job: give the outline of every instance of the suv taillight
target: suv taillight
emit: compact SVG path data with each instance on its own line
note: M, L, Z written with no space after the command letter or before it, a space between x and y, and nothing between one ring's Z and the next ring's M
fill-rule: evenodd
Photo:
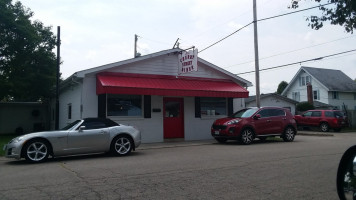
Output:
M333 121L334 124L338 124L338 119L336 118L334 118Z

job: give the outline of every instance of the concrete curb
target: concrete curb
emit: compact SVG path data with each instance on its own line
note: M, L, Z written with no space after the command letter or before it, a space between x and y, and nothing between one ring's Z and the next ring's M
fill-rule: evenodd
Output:
M142 144L136 149L139 150L157 149L164 148L171 148L180 147L197 146L208 145L217 142L214 140L200 140L198 141L190 141L172 142L153 143L150 143Z
M311 132L307 131L298 131L297 135L312 136L333 136L335 135L331 133L319 132L315 132L309 131Z

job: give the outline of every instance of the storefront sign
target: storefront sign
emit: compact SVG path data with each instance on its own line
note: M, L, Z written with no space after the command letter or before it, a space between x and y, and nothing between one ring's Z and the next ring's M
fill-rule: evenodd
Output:
M197 52L198 54L198 49L194 49L194 50L187 51L183 51L181 55L180 53L178 56L179 61L178 63L179 67L178 70L178 74L188 73L194 71L198 71L197 58L198 60Z

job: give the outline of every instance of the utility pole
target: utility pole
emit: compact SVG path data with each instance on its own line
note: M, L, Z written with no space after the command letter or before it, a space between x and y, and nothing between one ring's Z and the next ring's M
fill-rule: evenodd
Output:
M260 107L260 84L259 67L259 63L258 46L258 42L257 25L257 9L256 0L253 0L253 13L254 31L254 40L255 58L255 71L256 89L256 105L259 109Z
M59 128L59 87L60 69L60 26L57 26L57 64L56 81L56 109L55 114L56 112L55 121L55 130L58 130Z
M138 57L137 56L137 43L138 37L135 33L134 46L134 58Z

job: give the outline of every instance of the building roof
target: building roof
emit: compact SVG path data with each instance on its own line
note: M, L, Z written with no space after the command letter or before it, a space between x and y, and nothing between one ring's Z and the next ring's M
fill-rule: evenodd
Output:
M292 99L286 97L275 93L269 93L267 94L261 94L260 97L261 99L269 97L273 97L278 98L284 101L289 102L293 104L297 104L299 102ZM256 100L256 96L250 96L244 100L246 101L244 102L248 103L252 102Z
M184 50L177 48L174 49L170 49L146 55L117 62L104 65L84 70L80 71L79 71L75 73L67 79L71 80L74 78L72 77L79 78L83 78L86 74L93 73L105 72L107 70L114 67L117 67L137 62L156 57L169 54L176 54ZM233 79L234 80L240 83L244 87L248 87L252 86L252 83L244 79L213 64L208 62L205 60L198 57L198 62L200 62L222 73L227 75Z
M313 106L317 109L318 108L329 108L330 109L334 107L335 106L333 106L329 104L327 104L317 101L314 100L313 102Z
M340 70L317 68L315 68L302 66L299 70L288 85L284 90L281 95L286 95L287 92L291 86L295 81L298 81L299 74L303 72L307 73L308 74L312 77L312 79L317 81L322 85L324 86L326 90L330 91L351 92L356 92L356 82L354 81Z
M351 91L356 92L356 82L355 82L349 77L341 71L340 70L328 69L317 68L307 67L302 67L302 69L316 79L331 91L347 91L347 92Z

